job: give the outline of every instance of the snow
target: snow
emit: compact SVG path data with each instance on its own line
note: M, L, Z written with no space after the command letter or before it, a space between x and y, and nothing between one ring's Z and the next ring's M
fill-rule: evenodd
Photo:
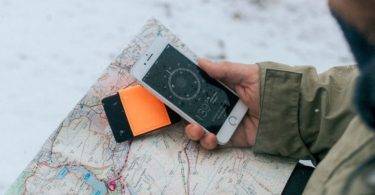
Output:
M2 108L0 114L1 129L0 144L0 195L4 192L34 156L47 138L111 61L128 43L148 18L155 17L161 21L175 33L194 51L199 55L217 59L223 58L233 61L248 63L270 60L295 65L315 65L319 71L323 71L334 65L353 64L353 59L333 18L331 17L325 0L312 1L306 0L242 0L222 1L200 0L179 1L147 0L130 1L120 0L103 1L97 0L86 1L82 0L0 0L0 104Z

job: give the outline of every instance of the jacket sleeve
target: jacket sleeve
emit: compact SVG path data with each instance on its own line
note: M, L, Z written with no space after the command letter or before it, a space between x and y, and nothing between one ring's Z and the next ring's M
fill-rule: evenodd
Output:
M315 164L322 160L330 149L342 135L348 124L355 115L355 110L352 103L355 83L358 73L355 66L345 66L333 68L321 74L317 74L316 70L312 67L293 67L281 64L270 62L259 63L260 69L260 103L261 107L259 127L257 131L256 143L253 148L254 152L283 156L296 159L309 159Z

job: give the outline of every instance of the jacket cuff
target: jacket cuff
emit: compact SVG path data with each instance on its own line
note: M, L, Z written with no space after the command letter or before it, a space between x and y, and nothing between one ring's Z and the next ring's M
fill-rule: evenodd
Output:
M257 133L256 142L253 148L254 152L290 157L297 159L302 155L311 154L305 145L301 137L299 126L299 108L302 74L295 71L292 67L271 62L266 62L262 63L258 63L260 70L260 105L261 105L259 126Z

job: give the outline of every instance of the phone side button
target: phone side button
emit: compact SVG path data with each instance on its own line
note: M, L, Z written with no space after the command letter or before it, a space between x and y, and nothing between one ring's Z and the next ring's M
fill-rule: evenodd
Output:
M229 116L228 121L230 125L235 126L238 124L238 118L234 116Z

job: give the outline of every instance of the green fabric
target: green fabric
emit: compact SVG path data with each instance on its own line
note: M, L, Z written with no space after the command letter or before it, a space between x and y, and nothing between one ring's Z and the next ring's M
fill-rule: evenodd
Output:
M260 89L261 96L260 101L261 106L260 121L254 151L260 153L264 153L292 158L297 160L309 159L317 166L305 190L305 194L340 194L340 191L351 173L371 156L375 154L374 133L370 131L357 116L352 102L355 84L358 72L355 66L336 67L318 75L313 67L293 67L271 62L259 63L261 80Z

